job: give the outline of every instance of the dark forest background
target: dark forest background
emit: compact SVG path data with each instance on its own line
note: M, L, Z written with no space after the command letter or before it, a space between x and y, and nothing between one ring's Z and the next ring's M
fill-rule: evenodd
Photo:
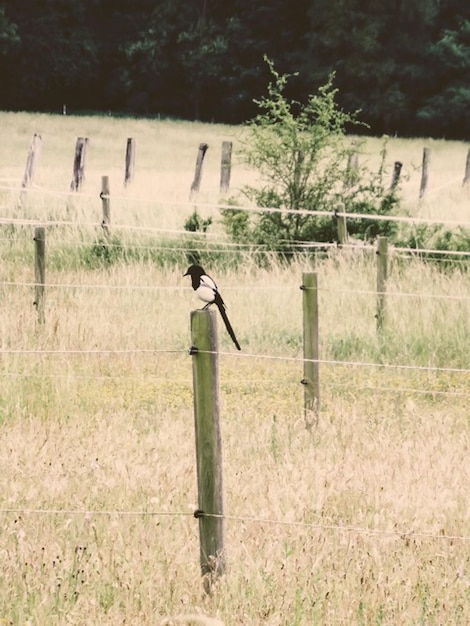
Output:
M254 116L257 109L253 100L266 93L269 71L262 55L268 55L279 73L299 73L288 82L288 97L302 101L325 82L334 70L339 104L350 112L361 110L360 119L369 124L368 133L470 139L470 0L63 0L0 0L0 108L4 110L28 110L60 112L65 104L68 112L107 112L140 115L159 115L238 124Z

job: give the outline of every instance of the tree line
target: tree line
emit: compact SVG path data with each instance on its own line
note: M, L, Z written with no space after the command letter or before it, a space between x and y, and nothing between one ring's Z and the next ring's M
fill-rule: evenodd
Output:
M328 80L333 71L338 103L349 112L360 110L360 118L369 126L363 131L376 134L424 135L463 139L470 139L470 2L464 0L321 0L123 0L0 0L0 109L9 110L61 111L64 104L69 112L100 111L138 115L160 115L238 124L256 115L256 102L266 91L270 71L262 57L267 56L280 72L293 75L289 82L289 97L302 103Z

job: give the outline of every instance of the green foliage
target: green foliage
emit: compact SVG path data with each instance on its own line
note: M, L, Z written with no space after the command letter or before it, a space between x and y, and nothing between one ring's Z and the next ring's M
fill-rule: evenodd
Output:
M17 32L17 26L9 21L6 15L5 8L6 7L0 6L0 56L6 56L8 52L20 44L21 41Z
M126 253L122 241L116 236L112 237L100 237L94 241L90 248L86 250L85 257L84 256L86 264L90 267L110 266L126 258Z
M198 263L208 265L216 265L222 269L234 269L243 264L244 259L239 250L220 250L219 244L212 244L200 238L173 239L169 238L158 240L137 241L131 240L126 241L116 235L108 237L100 237L88 245L84 245L77 254L76 249L66 244L54 248L54 253L48 256L48 265L51 269L65 271L76 270L81 268L92 269L108 268L122 264L151 264L162 268L181 267L193 263Z
M385 2L361 2L357 0L299 0L293 8L291 0L211 0L131 0L121 0L117 3L94 0L83 2L60 0L35 1L2 0L0 10L0 109L51 111L66 103L70 110L177 116L240 124L256 112L252 100L264 91L267 72L260 61L265 53L286 73L298 68L303 73L289 85L290 95L302 101L335 70L341 106L346 110L360 109L375 135L383 134L450 136L461 139L470 137L466 113L468 108L469 34L470 10L468 0Z
M363 166L352 166L354 154L358 147L356 142L352 147L346 140L346 128L360 125L356 115L347 113L338 107L335 100L337 91L333 86L333 73L322 87L303 104L288 100L284 93L289 76L279 74L270 60L266 58L273 79L268 88L268 96L256 101L261 111L249 124L249 134L244 146L244 157L248 165L259 172L262 186L246 186L243 193L258 206L273 209L287 209L289 213L266 211L251 221L240 212L230 210L224 213L226 231L236 241L246 241L284 252L290 252L297 243L313 241L331 241L337 238L336 220L329 216L321 217L310 215L304 211L338 211L389 215L397 203L395 191L386 191L384 181L384 166L386 155L386 140L383 147L381 163L378 172L373 172ZM371 239L380 234L390 235L395 230L391 222L372 223L366 219L358 219L351 223L350 232L360 239Z
M194 209L193 213L190 215L184 224L184 230L191 232L207 232L208 227L212 224L212 219L211 217L204 219L200 216L196 209Z
M441 225L435 225L419 224L406 229L402 232L397 240L397 245L403 247L426 251L430 250L440 251L439 253L435 252L425 252L421 253L427 258L441 261L445 261L447 265L452 265L452 261L458 260L458 255L452 254L452 252L470 252L470 230L463 228L459 228L451 230ZM449 251L449 255L444 253Z

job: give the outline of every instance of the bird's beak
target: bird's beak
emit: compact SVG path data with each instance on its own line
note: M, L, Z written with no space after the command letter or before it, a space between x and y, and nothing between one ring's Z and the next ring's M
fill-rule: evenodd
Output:
M183 278L184 277L189 275L189 272L185 272L187 273L183 274Z

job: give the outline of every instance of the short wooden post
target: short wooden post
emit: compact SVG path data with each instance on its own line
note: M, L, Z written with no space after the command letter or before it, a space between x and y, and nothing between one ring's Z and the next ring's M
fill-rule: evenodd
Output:
M399 161L395 161L394 166L394 167L390 189L391 192L395 191L398 186L401 173L401 168L402 170L403 163Z
M304 360L304 374L301 382L304 386L304 414L306 426L309 429L318 423L318 418L320 407L320 397L319 358L319 326L317 273L303 273L301 290L303 290L303 338Z
M231 169L232 142L227 141L223 141L222 144L221 170L220 183L220 193L225 194L228 190L230 185Z
M470 148L469 148L466 159L465 172L463 182L463 186L464 186L470 183Z
M106 234L109 234L109 227L111 220L110 193L109 176L102 176L102 183L100 197L102 201L102 220L101 225Z
M42 139L40 134L34 133L32 138L27 157L25 171L21 186L24 189L28 188L31 184L34 174L35 168L40 154L42 143Z
M191 186L191 197L192 197L199 192L201 179L202 175L202 169L204 158L208 148L209 147L207 143L200 143L198 150L195 172L195 176L193 182Z
M198 495L198 509L195 514L199 521L200 549L200 564L206 592L210 592L212 584L225 570L224 530L222 454L219 409L219 378L216 312L209 310L193 310L191 314L191 332L193 368L194 405Z
M347 165L345 186L350 187L354 185L357 181L359 174L359 158L357 150L358 146L358 142L354 140L351 144L351 151L349 152Z
M388 274L388 241L386 237L379 237L377 247L377 310L376 314L377 326L377 331L379 334L382 330L385 322L385 309L386 289L386 285Z
M335 215L337 230L337 236L338 244L342 245L346 244L348 240L347 223L345 215L340 215L340 213L344 213L346 207L342 206L340 210L339 209L335 210Z
M419 195L419 199L422 199L426 191L428 183L428 174L430 158L430 149L426 147L423 149L422 170L420 188Z
M85 177L85 162L88 145L88 138L79 137L77 138L74 158L73 171L73 176L70 188L73 191L80 191Z
M135 159L135 154L136 146L135 139L129 137L127 140L125 162L125 171L124 186L126 187L132 180L134 175Z
M39 324L44 324L45 320L45 236L46 238L45 227L36 227L34 231L35 255L35 296L34 305L37 310Z

